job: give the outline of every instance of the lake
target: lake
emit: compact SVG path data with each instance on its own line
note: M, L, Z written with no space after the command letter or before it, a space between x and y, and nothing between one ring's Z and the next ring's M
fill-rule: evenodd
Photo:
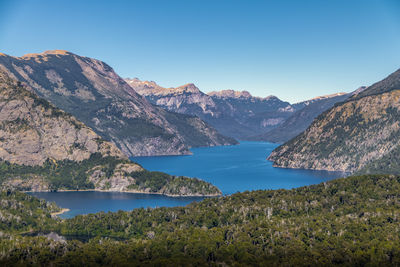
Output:
M248 190L267 189L288 189L322 182L344 176L344 173L320 171L273 168L272 163L266 160L267 156L278 144L262 142L246 142L242 141L240 145L233 146L208 147L191 149L194 155L176 156L140 157L131 158L147 169L154 171L162 171L174 175L180 175L200 178L217 186L225 195ZM70 211L61 215L62 218L67 218L82 214L104 211L130 210L141 207L182 206L194 201L198 201L202 199L197 197L169 197L158 195L154 195L111 192L45 192L30 194L47 200L56 202L59 206L70 209Z

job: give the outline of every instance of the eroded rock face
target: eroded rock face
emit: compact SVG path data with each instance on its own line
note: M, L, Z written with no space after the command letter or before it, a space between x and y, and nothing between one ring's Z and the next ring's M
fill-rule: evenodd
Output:
M125 156L114 145L103 140L89 128L69 115L49 105L43 104L40 99L18 87L16 83L6 77L0 77L0 158L11 163L34 166L35 165L42 165L47 159L81 161L89 158L91 154L99 152L104 155L119 157L124 158Z
M107 191L126 191L129 185L133 184L136 180L128 174L135 172L143 171L144 169L138 165L134 164L122 163L117 165L111 177L107 177L105 172L101 170L101 167L97 167L90 171L89 180L94 184L96 189Z
M152 138L143 138L141 143L132 144L129 139L125 139L120 142L121 149L124 153L128 154L139 155L153 155L156 150L158 155L179 155L192 154L186 148L184 144L180 139L172 138L170 143L165 142L165 140L160 137L154 137ZM223 144L216 143L220 145L225 145Z
M177 130L177 126L170 122L159 108L154 106L137 93L105 63L98 60L79 56L69 52L56 50L57 51L49 51L39 54L31 54L20 57L11 57L4 54L0 56L0 68L8 72L11 76L27 85L34 92L63 110L71 114L90 127L98 134L105 139L113 142L129 156L181 154L188 154L190 145L186 143L185 131L181 132ZM219 134L214 137L220 141L212 144L217 145L231 142ZM148 140L157 140L158 147L151 143L147 143Z
M17 178L6 179L7 181L6 183L2 184L2 188L9 188L23 190L25 191L42 192L50 191L50 187L48 181L46 181L43 177L37 176L32 176L27 179Z
M300 168L339 171L372 173L376 172L385 173L396 173L400 172L398 157L400 149L400 70L383 80L373 85L359 95L355 95L344 102L337 105L324 113L315 120L308 129L298 136L274 150L268 158L274 162L274 166L292 168Z

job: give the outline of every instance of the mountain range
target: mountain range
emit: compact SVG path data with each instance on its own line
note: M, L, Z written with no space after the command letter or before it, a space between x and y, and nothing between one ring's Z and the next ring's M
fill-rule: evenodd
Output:
M400 173L400 69L385 78L354 95L343 102L337 104L317 117L305 131L293 139L275 149L267 159L274 161L274 166L289 168L299 168L364 173Z
M153 105L133 90L122 78L118 76L110 66L103 62L92 58L84 57L62 50L53 50L38 54L30 54L20 57L16 57L0 54L0 68L15 79L21 82L40 97L47 100L59 108L71 114L91 128L101 137L114 143L127 155L134 156L190 154L189 148L196 146L208 146L236 144L236 140L221 135L215 129L196 117L170 112Z
M214 127L220 132L225 135L242 140L257 140L277 142L283 142L295 136L303 130L311 123L314 118L337 102L341 101L349 97L349 94L341 93L316 98L294 104L289 103L281 100L275 96L261 97L252 96L248 91L242 91L226 90L209 92L208 94L202 92L193 84L188 84L174 88L166 88L159 85L153 81L142 81L137 78L131 79L127 77L126 81L133 89L146 98L152 103L170 111L185 114L195 115L202 119ZM276 132L268 133L278 128L277 132L282 131L286 134L276 137Z
M262 132L279 123L289 116L291 112L289 103L282 101L275 97L265 98L266 99L253 97L247 92L236 92L229 90L217 93L206 94L201 91L193 84L188 84L174 88L165 88L160 86L154 82L142 81L136 78L134 79L126 79L127 83L137 92L148 99L152 103L168 110L183 114L188 114L197 116L212 125L220 132L225 135L240 139L244 139L248 136L260 131ZM266 112L263 116L257 116L259 112Z

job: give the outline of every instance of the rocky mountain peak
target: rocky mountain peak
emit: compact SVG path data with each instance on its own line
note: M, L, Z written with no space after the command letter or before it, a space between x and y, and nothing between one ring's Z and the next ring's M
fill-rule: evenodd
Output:
M272 95L265 97L259 97L251 95L251 93L245 90L241 91L237 91L229 89L225 90L217 91L213 91L208 93L209 96L218 98L223 99L251 99L263 101L278 100L280 101L278 97Z
M366 96L374 95L382 93L400 89L400 69L399 69L394 72L382 80L366 88L357 94L352 96L351 100L359 99Z
M200 91L198 87L196 87L193 83L189 83L175 88L172 88L170 89L176 92L180 92L193 93L200 93Z
M277 96L271 95L263 98L261 99L265 100L280 100Z
M340 96L348 94L344 92L341 92L337 93L331 94L319 96L311 99L312 100L319 100L324 99L331 98L339 96Z
M141 81L140 79L136 78L130 79L132 78L126 78L125 80L135 91L144 96L153 95L175 95L185 93L197 94L201 93L202 94L198 87L191 83L186 84L175 88L174 87L168 88L163 87L157 84L156 82L152 81Z
M349 94L351 94L351 96L356 95L362 92L369 87L366 86L361 86L355 90Z
M349 93L341 92L338 93L330 94L326 95L318 96L311 99L293 104L293 106L297 108L297 109L301 109L307 106L316 102L324 101L326 100L333 99L345 96L347 95L348 97Z
M165 88L159 85L154 81L140 80L142 79L136 78L125 78L124 80L133 88L137 91L139 92L141 90L161 90L165 89Z
M73 54L65 50L48 50L41 53L31 53L23 55L21 58L25 58L23 59L30 58L41 57L49 55L66 55L71 54L71 55Z
M209 92L208 95L219 98L250 98L253 96L247 91L237 91L229 89L226 90L216 91Z

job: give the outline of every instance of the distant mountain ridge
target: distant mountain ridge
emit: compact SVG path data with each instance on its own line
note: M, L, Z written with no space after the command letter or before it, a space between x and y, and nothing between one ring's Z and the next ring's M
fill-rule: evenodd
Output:
M275 96L271 96L264 98L258 97L254 97L247 91L241 91L225 90L206 94L201 91L193 84L188 84L174 88L165 88L160 86L154 82L142 81L136 78L134 79L125 79L132 88L147 99L152 103L171 111L198 116L213 126L220 132L225 135L241 139L244 139L255 134L264 132L280 124L288 117L292 114L294 110L288 102L282 101Z
M400 69L386 78L355 94L343 102L339 103L316 118L312 124L302 133L293 139L275 149L268 158L278 167L314 169L366 173L400 173Z
M295 112L280 125L272 130L260 135L250 138L253 140L274 142L275 143L283 143L293 138L304 131L313 121L316 117L336 104L346 100L353 95L358 93L362 91L366 87L362 87L351 93L339 93L322 96L318 97L305 101L293 104L298 110Z
M236 91L228 89L229 90L214 91L207 93L208 95L212 97L223 98L252 98L253 96L247 91Z
M134 90L105 63L95 59L84 57L62 50L55 50L37 54L30 54L20 57L8 56L4 54L0 56L0 68L16 79L22 82L34 92L60 108L72 114L94 130L102 137L113 142L125 153L130 156L167 155L189 154L189 148L193 146L208 146L236 144L235 140L222 136L214 129L199 119L192 116L171 113L151 104ZM173 124L179 121L179 125Z
M132 79L125 79L132 87L136 91L147 98L151 103L172 111L185 114L189 114L197 116L211 124L223 134L243 140L254 140L274 142L284 142L295 136L307 128L315 117L338 102L342 101L350 96L350 94L344 93L339 93L318 97L305 101L293 104L282 101L275 96L261 97L252 96L248 91L239 91L229 90L213 91L206 94L202 92L193 84L188 84L174 88L165 88L152 81L142 81L137 78Z

